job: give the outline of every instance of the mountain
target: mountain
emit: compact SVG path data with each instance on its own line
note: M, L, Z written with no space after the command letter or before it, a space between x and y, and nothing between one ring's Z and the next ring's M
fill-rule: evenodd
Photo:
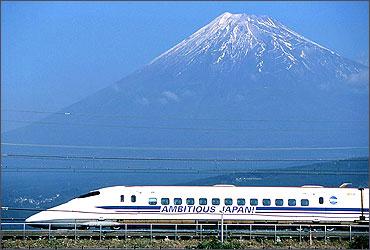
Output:
M60 144L99 145L176 146L277 146L368 145L368 67L344 58L331 50L302 36L270 17L239 14L224 13L186 39L156 58L146 66L112 85L42 121L2 135L4 141ZM335 120L341 123L329 122Z
M101 146L168 147L168 151L96 150L104 154L133 155L245 157L266 156L262 153L239 151L213 151L181 150L171 151L173 147L197 148L264 147L309 147L368 146L368 67L342 57L333 51L302 36L270 17L241 14L224 13L202 28L140 69L108 87L40 121L1 135L4 142ZM38 148L32 147L27 152L39 151L77 153L82 149ZM356 156L357 152L320 152L320 156L347 157ZM24 152L25 148L6 147L12 152ZM272 155L273 157L288 156L285 152ZM317 152L310 152L310 156L318 156ZM307 152L302 152L301 156L307 157ZM89 153L96 152L90 148Z
M205 185L226 184L238 186L292 186L315 185L319 185L327 187L338 187L344 183L351 183L351 187L368 187L368 158L354 158L343 161L332 161L285 168L273 169L265 169L254 171L250 170L245 173L241 171L207 178L194 180L189 182L185 182L184 185Z
M266 86L272 84L271 79L293 80L302 85L306 83L312 85L320 80L323 85L318 87L334 90L343 86L337 85L331 85L338 81L342 81L352 84L367 67L343 58L334 52L298 34L274 19L264 16L259 17L253 15L224 13L209 24L202 28L186 39L151 62L151 67L157 68L160 72L165 74L171 72L179 78L193 75L196 71L195 79L199 75L214 76L215 79L225 78L229 80L231 75L244 81L244 85L253 84L258 81L265 82ZM366 80L357 84L363 84L366 88Z

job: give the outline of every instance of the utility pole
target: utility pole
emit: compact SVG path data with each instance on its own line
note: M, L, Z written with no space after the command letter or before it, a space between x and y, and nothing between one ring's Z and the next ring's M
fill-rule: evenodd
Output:
M224 235L223 237L224 231L224 213L221 209L220 213L221 211L221 242L224 243Z
M363 192L364 188L360 187L359 189L361 193L361 213L360 220L363 221L365 220L363 205Z

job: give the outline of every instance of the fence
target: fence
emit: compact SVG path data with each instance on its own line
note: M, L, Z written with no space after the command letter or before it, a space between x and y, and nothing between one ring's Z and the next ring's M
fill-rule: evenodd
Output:
M29 223L18 223L10 222L8 223L1 223L1 229L3 238L21 238L25 239L32 238L73 238L76 240L82 238L86 238L103 240L110 238L115 238L124 239L137 237L154 239L157 238L170 238L176 240L180 239L193 238L204 239L212 236L219 237L221 240L234 238L245 239L268 238L279 241L283 238L294 238L300 241L318 239L326 240L336 238L352 240L355 236L365 236L369 234L369 225L329 225L307 224L224 224L222 227L221 224L122 224L116 228L107 227L102 225L87 229L83 224L75 223L36 223L44 228L34 228L35 224ZM70 229L63 229L59 227L67 227Z

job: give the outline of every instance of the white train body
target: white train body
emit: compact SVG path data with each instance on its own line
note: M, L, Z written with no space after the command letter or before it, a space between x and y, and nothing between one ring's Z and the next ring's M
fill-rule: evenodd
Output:
M221 219L233 221L250 221L257 222L265 221L318 222L344 222L369 221L369 188L361 190L354 188L326 188L313 186L295 187L238 187L227 185L216 185L214 186L116 186L99 189L74 199L66 203L38 213L28 218L25 222L42 223L53 223L57 222L66 223L83 223L90 226L99 225L115 226L125 221L142 221L146 220L155 221L220 221Z

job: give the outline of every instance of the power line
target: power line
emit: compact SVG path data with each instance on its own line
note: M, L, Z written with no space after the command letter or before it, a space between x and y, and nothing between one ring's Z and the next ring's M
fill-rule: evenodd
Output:
M27 218L22 218L10 217L3 217L2 216L1 221L23 221Z
M146 147L124 146L99 146L77 145L53 144L20 143L8 142L2 142L1 145L8 146L30 147L53 148L62 148L85 149L102 149L117 150L154 151L317 151L356 150L368 150L368 147L352 146L325 147L216 147L212 148L208 147Z
M305 176L340 175L359 176L368 175L368 171L328 171L298 170L254 170L232 169L218 169L220 168L198 169L191 168L187 169L183 168L178 169L174 168L164 168L160 169L150 168L126 168L128 167L120 168L93 168L89 167L85 168L69 167L49 167L51 166L43 167L10 167L6 166L2 168L2 172L43 172L64 173L68 172L81 173L113 173L136 174L160 174L164 173L169 174L213 174L215 173L219 174L260 175L262 174L267 175L294 175Z
M174 130L193 131L216 132L230 132L253 131L276 132L292 132L296 133L303 132L334 132L340 130L346 131L346 133L353 132L354 130L353 128L349 129L350 128L336 128L335 130L331 129L316 129L310 128L306 129L296 128L278 129L264 128L218 128L196 127L178 127L156 126L128 126L124 124L112 124L90 123L73 123L69 122L65 123L57 122L37 121L25 120L13 120L5 119L1 121L4 122L21 123L38 124L48 126L48 125L65 126L84 126L101 127L133 129L146 129L153 130L151 129L168 130ZM366 128L359 128L362 129L368 129Z
M30 110L6 109L2 109L2 111L9 112L27 113L38 114L42 114L61 115L66 117L75 116L88 116L108 118L134 119L142 119L165 120L188 120L211 121L239 122L301 122L308 123L306 122L315 123L369 123L365 120L338 120L306 119L229 119L213 117L186 117L170 116L162 117L158 116L154 117L154 116L150 117L146 116L130 115L109 115L93 112L94 113L80 112L68 112L52 111Z
M232 159L218 158L175 158L153 157L115 157L111 156L107 157L96 156L92 156L58 155L52 155L30 154L20 154L4 153L1 157L18 158L38 159L55 160L106 160L113 161L111 160L126 161L170 161L201 162L307 162L338 161L346 162L351 161L368 161L368 159L354 159L332 158L290 158L285 159L281 158L271 159L255 159L251 158L247 159L240 159L236 158Z
M116 167L112 168L112 167L63 167L40 166L42 167L29 166L25 167L10 166L2 166L2 169L7 169L11 170L16 169L28 169L32 170L36 169L51 170L81 170L86 171L95 170L120 171L124 170L131 171L171 171L193 171L197 172L199 171L234 172L239 172L255 174L306 174L310 174L331 173L354 174L358 174L369 173L366 171L340 170L335 170L333 173L333 170L322 170L312 169L306 170L300 169L240 169L232 169L228 168L226 169L222 169L219 167L207 167L207 169L204 169L192 167L185 168L163 167L155 167L157 168L149 167L137 167L123 166L118 168Z

